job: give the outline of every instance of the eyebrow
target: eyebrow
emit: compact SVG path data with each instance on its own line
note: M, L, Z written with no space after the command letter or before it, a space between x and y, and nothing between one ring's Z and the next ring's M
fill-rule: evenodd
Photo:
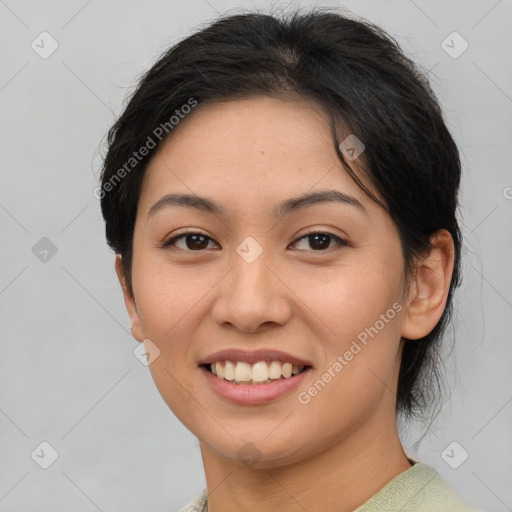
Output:
M336 202L353 206L366 214L369 214L360 201L354 197L338 190L327 190L309 193L293 198L288 199L273 208L272 213L275 219L317 204L329 202ZM152 206L148 213L148 218L164 208L176 206L184 206L220 216L225 215L225 209L215 200L193 194L187 194L175 193L165 195Z

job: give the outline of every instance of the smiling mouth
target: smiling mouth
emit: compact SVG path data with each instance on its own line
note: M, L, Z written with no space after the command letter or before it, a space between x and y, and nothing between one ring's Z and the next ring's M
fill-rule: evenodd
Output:
M233 384L257 385L266 384L278 381L292 378L310 367L309 365L294 365L289 362L284 362L276 360L260 361L252 364L241 361L224 360L208 364L200 365L218 378Z

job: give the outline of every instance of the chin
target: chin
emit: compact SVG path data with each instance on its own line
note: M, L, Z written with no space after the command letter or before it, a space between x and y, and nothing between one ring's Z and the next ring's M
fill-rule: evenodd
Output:
M308 457L303 447L309 445L305 440L299 442L288 435L281 437L276 435L273 439L269 438L276 433L270 435L264 434L260 436L254 435L237 435L233 432L233 437L226 433L221 441L217 436L215 439L199 438L202 446L206 447L207 451L213 452L215 456L234 462L246 467L257 469L266 469L282 467L298 462Z

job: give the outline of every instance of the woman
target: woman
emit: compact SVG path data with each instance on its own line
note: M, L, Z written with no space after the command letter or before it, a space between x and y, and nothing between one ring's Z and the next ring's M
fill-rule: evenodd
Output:
M471 511L470 507L433 468L406 455L398 436L397 416L427 415L438 398L437 361L442 335L451 313L452 294L460 282L461 235L455 214L461 172L458 151L427 81L389 36L376 26L323 9L279 18L255 13L225 17L169 49L143 77L120 118L110 130L100 193L108 243L116 253L116 268L132 324L132 335L142 344L157 388L170 409L199 440L207 486L183 511L229 512L234 511Z

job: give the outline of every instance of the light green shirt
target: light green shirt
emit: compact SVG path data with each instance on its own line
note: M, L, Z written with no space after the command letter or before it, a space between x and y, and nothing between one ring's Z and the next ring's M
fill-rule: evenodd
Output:
M414 465L391 480L363 505L357 508L354 512L478 512L478 509L474 508L465 502L451 486L433 467L421 462L415 461ZM207 492L204 488L197 497L179 512L207 512Z

